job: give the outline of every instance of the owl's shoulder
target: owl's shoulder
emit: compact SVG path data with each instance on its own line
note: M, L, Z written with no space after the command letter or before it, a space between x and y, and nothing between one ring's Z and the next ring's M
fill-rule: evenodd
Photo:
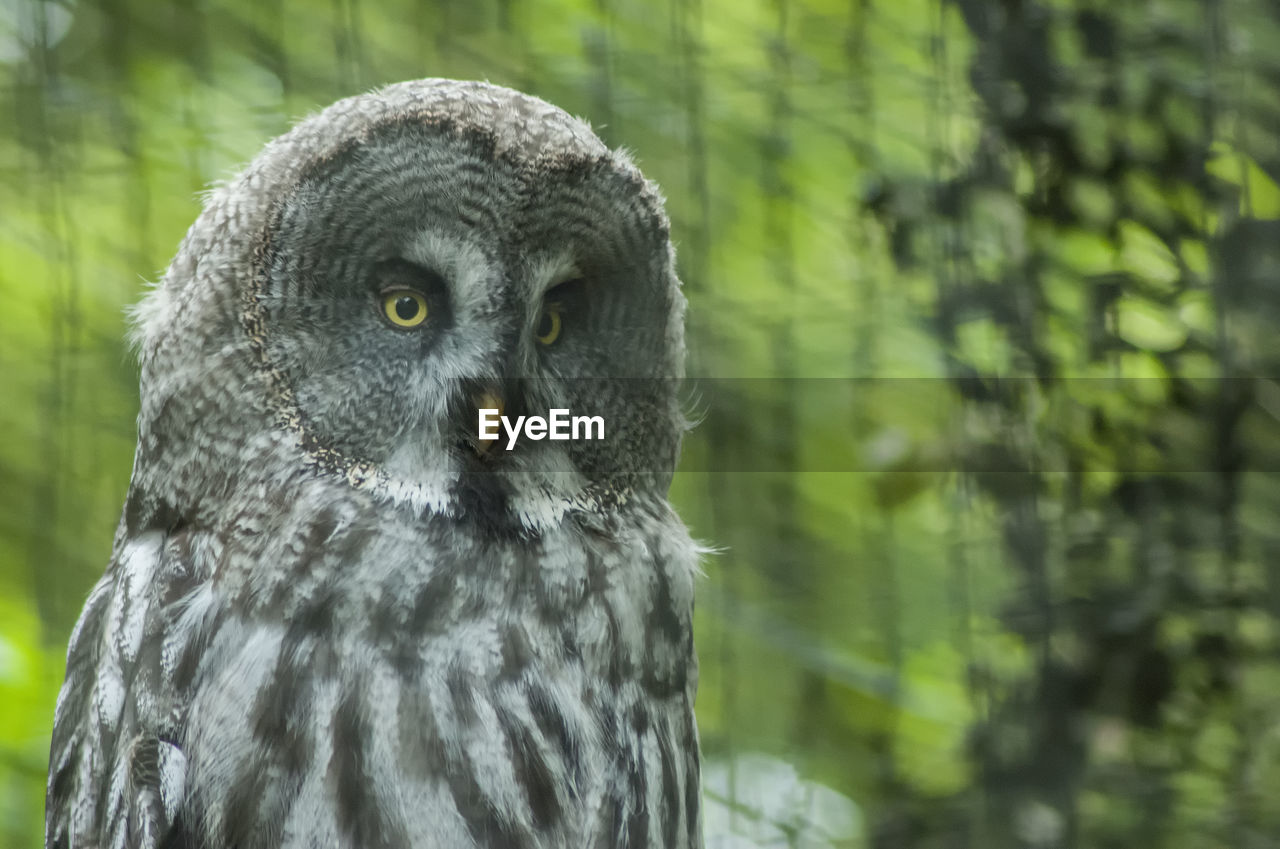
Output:
M52 733L51 764L46 803L46 845L156 846L171 825L181 799L186 764L177 740L183 698L173 682L184 654L173 641L172 616L161 611L179 602L190 580L183 532L149 530L134 536L120 535L108 568L91 592L69 642L66 679L59 694Z

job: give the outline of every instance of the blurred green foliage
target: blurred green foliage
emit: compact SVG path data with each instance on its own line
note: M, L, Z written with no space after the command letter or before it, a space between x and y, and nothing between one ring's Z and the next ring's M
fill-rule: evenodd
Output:
M161 274L210 183L226 178L299 115L380 83L423 76L480 77L535 93L591 121L609 144L627 146L667 194L690 304L691 375L722 380L690 400L702 417L672 495L697 536L722 549L707 560L697 623L702 673L699 707L715 827L758 836L767 817L785 845L859 847L1280 847L1280 481L1280 10L1268 0L1163 0L1120 5L1080 0L669 0L501 0L307 4L285 0L11 0L0 7L0 648L0 848L39 843L47 740L67 637L87 591L104 566L132 460L136 381L123 309ZM766 800L785 784L807 800L780 813ZM746 770L772 777L756 803Z

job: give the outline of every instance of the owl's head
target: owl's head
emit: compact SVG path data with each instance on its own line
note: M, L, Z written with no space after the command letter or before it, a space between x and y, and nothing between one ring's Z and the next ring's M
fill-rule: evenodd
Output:
M567 509L602 510L636 494L665 494L683 427L674 382L683 369L683 306L661 196L624 154L609 150L586 125L541 100L488 84L425 79L338 102L271 143L239 177L212 193L160 286L138 308L138 331L143 365L138 476L148 464L224 492L261 476L325 475L419 510L534 528L558 521ZM485 440L477 433L481 408L498 409L509 421L561 411L603 421L603 439L544 439Z

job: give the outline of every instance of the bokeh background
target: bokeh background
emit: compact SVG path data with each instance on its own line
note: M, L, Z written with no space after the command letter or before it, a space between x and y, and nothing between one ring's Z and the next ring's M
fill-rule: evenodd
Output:
M301 114L382 83L421 76L479 77L535 93L589 120L609 144L627 146L667 194L689 303L691 402L700 415L672 495L697 537L720 548L706 563L697 617L708 832L715 847L1280 847L1280 13L1272 0L555 0L389 0L0 0L0 847L39 846L48 736L66 639L87 591L103 569L130 472L137 391L124 311L161 274L211 183L226 178Z

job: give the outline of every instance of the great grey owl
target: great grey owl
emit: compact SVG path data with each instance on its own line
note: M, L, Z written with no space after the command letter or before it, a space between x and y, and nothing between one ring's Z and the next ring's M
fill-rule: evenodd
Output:
M212 191L161 282L136 311L142 394L135 464L108 571L92 591L71 639L52 741L46 823L47 847L362 847L700 847L692 608L697 549L665 499L684 426L674 381L682 371L684 305L660 195L624 154L610 151L584 124L543 101L492 85L436 79L403 83L335 103L269 144L241 175ZM478 409L533 416L557 409L600 416L605 439L490 441L478 429Z

